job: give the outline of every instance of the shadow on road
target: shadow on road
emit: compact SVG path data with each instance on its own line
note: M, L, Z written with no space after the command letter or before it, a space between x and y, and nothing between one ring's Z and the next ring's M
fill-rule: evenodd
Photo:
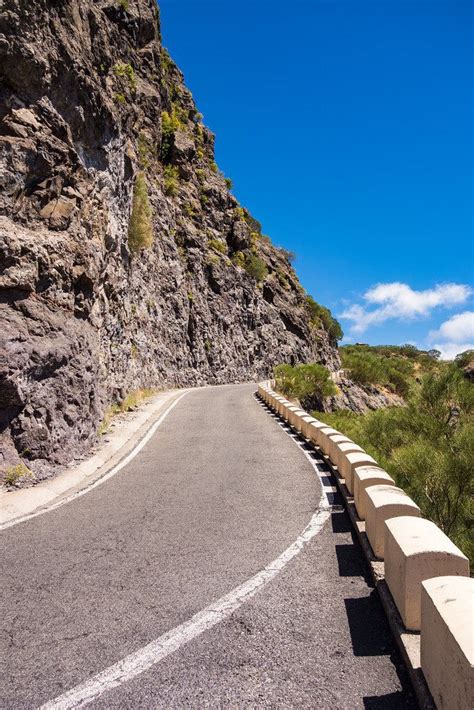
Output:
M344 511L336 511L331 514L331 519L332 531L335 533L352 533L352 527L349 519L347 515Z
M379 599L376 591L372 590L369 596L357 598L344 599L354 654L360 656L389 655L391 651L390 634L386 621L383 617Z
M380 696L368 696L363 698L364 708L367 710L396 710L400 708L405 710L410 707L415 707L417 706L408 704L406 692L398 691L392 693Z

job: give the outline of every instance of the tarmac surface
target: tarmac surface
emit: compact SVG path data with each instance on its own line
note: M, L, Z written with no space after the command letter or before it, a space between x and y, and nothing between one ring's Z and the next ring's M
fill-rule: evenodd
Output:
M323 502L321 483L332 484L323 462L318 462L319 476L303 451L254 397L255 385L234 385L193 390L180 401L144 448L114 477L62 507L1 531L1 645L0 708L36 708L60 696L172 630L255 575L296 541ZM406 672L396 650L376 592L370 584L363 556L335 493L329 495L333 508L325 525L273 579L231 614L138 675L96 696L89 708L416 708Z

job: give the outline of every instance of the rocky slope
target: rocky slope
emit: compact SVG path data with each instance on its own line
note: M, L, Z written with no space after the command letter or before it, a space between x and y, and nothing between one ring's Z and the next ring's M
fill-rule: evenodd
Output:
M214 136L203 124L182 75L161 45L158 10L153 0L4 0L0 14L0 64L2 75L0 102L0 270L1 320L0 391L1 471L23 462L39 476L86 450L93 441L106 408L137 388L244 381L268 376L274 363L316 360L336 371L340 365L334 340L320 324L311 321L304 292L285 254L261 234L259 224L237 202L214 162Z

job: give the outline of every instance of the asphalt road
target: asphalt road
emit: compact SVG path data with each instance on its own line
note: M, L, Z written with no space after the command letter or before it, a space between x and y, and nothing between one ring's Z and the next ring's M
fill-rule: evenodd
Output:
M127 467L102 485L62 507L1 532L1 649L0 708L35 708L59 696L179 625L260 571L298 538L321 503L321 484L309 460L253 396L254 385L220 387L191 391L172 411L150 441ZM277 576L235 612L141 674L96 698L90 708L416 708L404 668L394 647L377 595L368 582L362 554L353 538L346 514L336 507L325 526Z

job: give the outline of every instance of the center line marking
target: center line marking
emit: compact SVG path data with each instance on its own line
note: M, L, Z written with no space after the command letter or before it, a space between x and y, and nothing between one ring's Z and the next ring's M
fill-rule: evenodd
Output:
M201 611L185 622L81 684L41 706L40 710L64 710L83 707L95 700L101 695L129 681L150 668L195 638L230 616L245 602L252 597L275 577L303 548L307 542L320 532L331 513L331 508L321 508L312 517L309 524L292 545L285 550L281 555L250 579Z
M231 616L240 606L251 598L279 574L290 561L300 553L307 543L319 533L330 516L332 509L321 484L321 506L313 515L308 525L291 545L280 555L254 576L180 625L169 631L91 678L41 706L38 710L65 710L84 707L105 693L133 679L211 628ZM311 464L320 479L316 461L312 459L298 442L294 440Z

